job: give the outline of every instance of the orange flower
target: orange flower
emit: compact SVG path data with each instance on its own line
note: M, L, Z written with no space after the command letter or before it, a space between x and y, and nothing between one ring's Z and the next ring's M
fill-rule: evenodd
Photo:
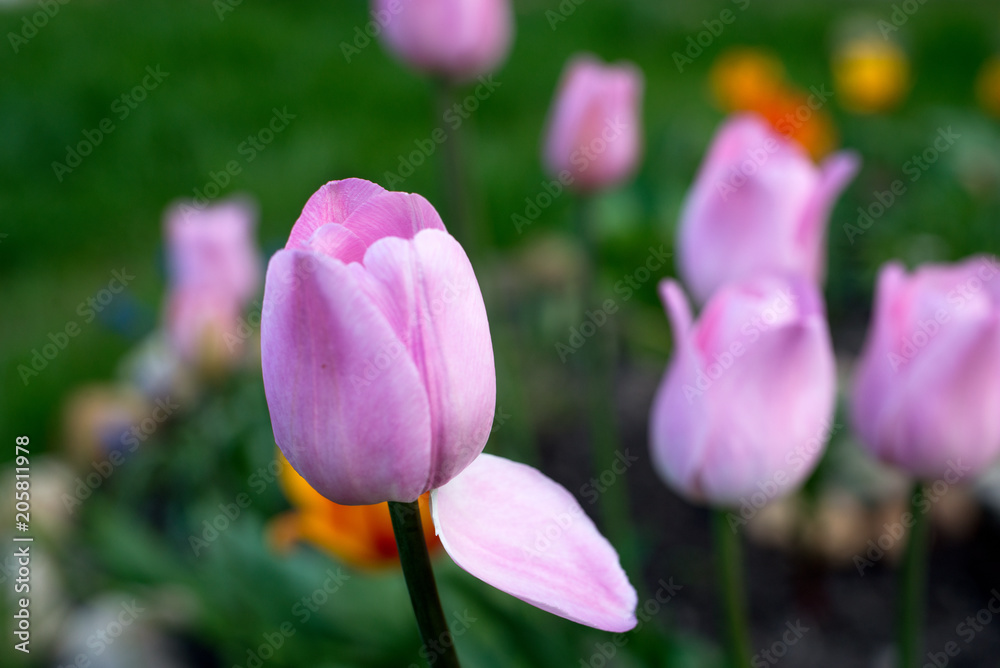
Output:
M890 110L899 104L909 89L910 81L909 64L902 49L895 44L875 36L867 36L848 41L838 48L833 58L832 68L838 99L844 108L859 114L870 114Z
M723 52L715 62L710 73L710 82L713 94L720 107L727 112L752 111L761 115L779 132L801 144L815 160L832 151L837 142L837 133L831 117L823 107L827 94L801 90L785 80L784 68L780 60L768 51L754 48L742 47Z
M278 456L281 466L279 477L282 489L295 509L274 518L269 528L270 541L281 552L287 551L296 543L302 541L309 542L351 565L360 568L373 568L388 567L398 564L398 554L388 506L384 503L374 505L346 506L334 503L319 494L291 466L280 452ZM424 531L429 549L435 551L441 544L435 535L429 508L429 494L424 494L419 500Z

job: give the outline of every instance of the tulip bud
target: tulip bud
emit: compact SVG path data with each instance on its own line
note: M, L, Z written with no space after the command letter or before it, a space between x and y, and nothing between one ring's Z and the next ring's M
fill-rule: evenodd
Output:
M292 465L313 488L332 501L348 506L411 500L457 476L482 450L493 425L496 387L494 361L488 322L478 282L464 250L446 231L435 209L421 196L386 191L366 181L353 179L328 183L310 199L293 228L287 246L273 256L268 267L262 311L261 344L263 379L277 444Z
M493 71L505 58L509 50L513 34L513 16L508 0L373 0L373 12L383 29L381 35L388 48L404 61L416 69L458 81L473 78Z
M862 441L876 457L922 478L961 477L982 471L1000 452L1000 265L995 257L981 256L953 265L926 265L908 276L901 264L889 263L880 272L873 311L873 322L857 369L852 395L852 422Z
M794 274L820 284L825 276L825 232L831 210L837 197L859 168L859 158L852 152L839 152L829 157L817 168L798 144L777 133L761 118L751 113L732 116L722 127L715 138L682 210L678 233L679 271L698 302L704 302L723 284L765 273Z
M655 397L650 423L653 461L662 477L681 494L693 500L719 505L758 507L796 488L815 467L831 429L836 389L835 362L820 294L810 282L794 277L787 279L770 276L724 286L706 305L697 322L692 322L690 307L677 282L667 279L660 284L660 293L671 320L674 336L674 356Z
M167 260L170 293L167 297L165 311L166 330L172 347L187 361L217 367L226 360L234 357L235 348L226 341L226 333L236 326L240 313L258 289L261 274L259 252L254 241L255 213L249 205L235 200L204 209L182 203L168 212L165 225Z
M549 173L580 191L590 191L615 186L630 177L638 167L642 150L641 106L643 90L643 77L641 71L630 63L609 66L588 55L580 55L571 60L564 70L548 119L543 159Z

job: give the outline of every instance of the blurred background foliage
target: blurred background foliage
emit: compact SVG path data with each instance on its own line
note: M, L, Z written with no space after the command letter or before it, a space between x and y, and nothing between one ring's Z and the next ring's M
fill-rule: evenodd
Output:
M30 434L34 453L64 450L73 439L63 406L74 387L114 377L122 359L159 325L163 293L162 216L169 203L194 196L234 159L241 166L221 194L249 193L260 205L259 239L267 255L282 245L304 202L324 181L355 176L381 183L443 121L433 113L432 86L396 62L372 39L346 62L343 48L370 19L366 2L245 0L222 14L211 0L71 0L18 50L0 46L0 289L5 308L0 324L0 434ZM892 18L894 3L790 1L664 3L650 0L516 1L517 35L510 59L494 78L500 85L461 128L487 251L477 264L498 349L500 422L490 448L539 464L563 482L587 477L543 446L580 410L554 348L587 309L573 283L581 256L571 233L571 197L560 197L520 234L513 220L544 190L538 143L556 82L567 57L580 50L636 62L646 75L646 158L636 180L600 200L604 289L642 265L651 245L671 251L679 209L715 128L728 110L713 91L712 69L735 48L756 47L780 64L787 85L806 93L844 76L844 43ZM188 539L225 504L250 489L253 473L273 462L274 448L258 372L250 368L190 399L136 454L73 515L72 525L42 541L62 568L55 597L62 622L103 596L139 596L158 612L141 620L168 630L176 665L246 665L247 651L291 617L295 602L316 589L336 563L320 551L300 550L281 558L268 542L268 521L288 506L276 483L268 483L224 536L195 557ZM864 167L834 210L829 231L828 307L837 347L849 355L858 349L867 319L875 270L887 259L952 261L977 252L1000 253L1000 69L989 64L1000 52L1000 9L986 1L924 4L889 36L905 66L889 65L898 91L877 110L860 109L841 88L824 107L831 146L859 150ZM417 661L418 641L401 578L391 571L351 577L339 599L309 617L267 663L276 666L405 666ZM588 657L606 636L552 617L483 586L440 559L445 606L485 620L458 640L471 666L569 665L567 657ZM650 279L616 318L627 360L655 381L669 352L669 330ZM616 665L710 665L719 655L696 634L674 634L669 613L636 635ZM645 460L645 417L651 390L646 381L622 393L623 432ZM17 369L72 320L82 331L27 384ZM897 179L906 181L906 194L853 241L844 230ZM116 127L60 182L51 166L108 117ZM738 17L679 72L674 56L727 7ZM904 172L906 163L931 145L940 128L951 127L961 138L912 183ZM443 205L437 154L392 189L418 192ZM122 269L136 277L90 324L77 309ZM266 126L277 108L295 117L252 161L239 146ZM147 66L170 74L120 120L113 102L142 82ZM6 3L0 10L0 34L19 33L36 3ZM57 660L55 635L38 661ZM678 562L698 562L682 550ZM73 644L68 625L60 639Z

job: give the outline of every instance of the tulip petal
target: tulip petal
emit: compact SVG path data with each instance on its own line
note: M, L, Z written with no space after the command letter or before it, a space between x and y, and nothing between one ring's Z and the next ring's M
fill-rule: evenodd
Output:
M471 265L460 245L447 233L436 230L423 230L410 242L397 238L382 239L370 247L364 259L365 267L375 282L367 288L410 353L423 377L430 405L432 442L432 463L428 488L438 487L448 481L481 453L492 428L496 395L495 366L487 316L478 283Z
M261 330L263 379L276 442L294 468L319 492L334 502L348 505L371 504L388 500L413 501L425 490L430 459L430 415L427 396L418 370L381 311L371 302L358 277L364 273L358 264L347 265L319 254L285 249L274 255L268 269Z
M617 553L568 491L531 467L484 453L451 482L432 492L432 515L444 549L461 568L487 583L541 609L582 624L613 632L624 632L635 627L637 596L620 564Z
M444 231L445 227L439 215L432 205L421 195L397 192L384 192L363 203L344 220L343 224L369 246L378 240L387 237L398 237L404 239L412 239L420 230L433 229Z
M816 256L811 260L817 268L819 279L825 274L825 247L824 238L829 217L838 198L849 182L855 177L861 166L860 156L854 151L841 151L830 156L820 165L819 177L810 203L805 209L796 239L803 253L811 253Z
M376 184L360 179L353 178L328 182L310 197L293 227L285 249L308 248L310 239L319 228L328 224L340 224L361 205L373 197L386 191Z

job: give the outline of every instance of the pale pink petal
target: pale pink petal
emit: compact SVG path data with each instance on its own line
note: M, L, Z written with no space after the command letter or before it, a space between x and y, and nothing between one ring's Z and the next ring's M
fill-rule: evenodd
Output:
M624 632L636 626L637 595L620 564L617 553L568 491L531 467L484 453L448 484L432 492L432 511L436 529L445 550L460 567L487 583L537 607L573 621L607 631Z
M386 191L378 185L362 179L353 178L327 183L311 196L293 227L285 249L304 249L309 247L308 241L321 226L331 223L340 224L362 204L373 197Z
M269 265L262 313L261 344L264 386L276 442L293 466L316 490L332 501L346 505L369 504L390 500L413 501L428 488L431 440L430 409L418 368L384 316L359 283L360 264L345 265L320 254L285 249L274 255Z
M423 230L410 241L397 238L384 239L372 245L364 259L365 268L380 286L369 285L365 288L380 307L415 361L427 388L431 415L432 459L429 487L436 487L450 480L481 452L491 431L495 408L496 388L494 360L487 315L475 274L462 248L452 237L439 230Z

